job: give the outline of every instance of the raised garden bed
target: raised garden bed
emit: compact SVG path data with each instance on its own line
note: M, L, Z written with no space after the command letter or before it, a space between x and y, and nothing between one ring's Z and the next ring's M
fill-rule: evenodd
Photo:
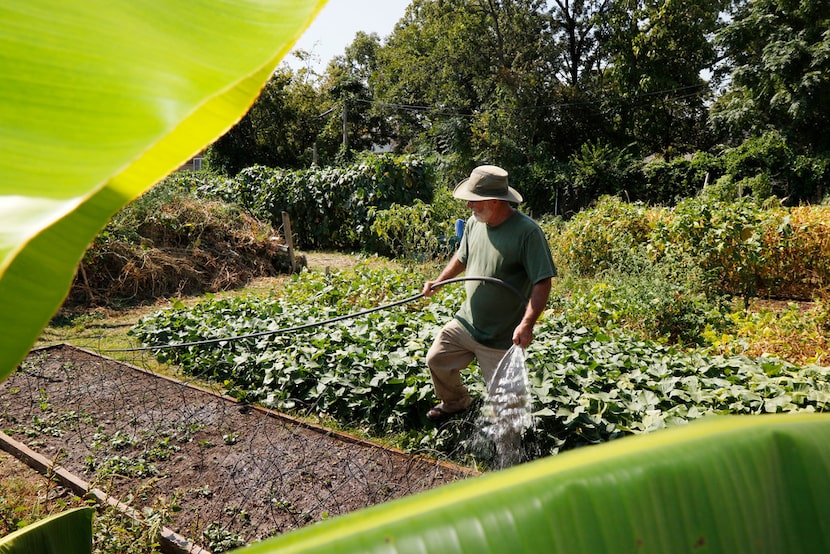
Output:
M444 462L413 456L341 433L327 430L281 414L240 403L211 391L165 377L74 347L62 345L33 351L17 371L0 385L0 417L5 433L95 487L141 511L147 508L164 517L167 526L192 542L217 552L287 531L323 519L472 476L475 472Z

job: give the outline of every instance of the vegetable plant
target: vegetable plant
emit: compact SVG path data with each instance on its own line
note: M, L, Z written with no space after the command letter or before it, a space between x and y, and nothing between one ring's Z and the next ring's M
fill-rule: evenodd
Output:
M431 299L299 331L180 347L174 344L220 339L324 321L408 297L422 285L424 277L414 272L369 267L364 263L353 270L327 274L307 272L293 277L279 295L205 301L191 308L182 307L151 314L131 332L145 344L165 346L157 352L162 360L178 364L187 373L222 382L237 398L263 402L280 410L330 418L345 426L359 426L378 436L407 432L409 447L441 450L460 459L469 454L463 448L468 427L448 426L437 433L426 429L422 415L435 400L424 357L439 327L452 317L463 298L463 287L447 286ZM828 410L830 390L826 368L810 365L799 367L774 358L712 355L579 325L564 315L549 314L539 323L527 359L536 427L528 438L534 457L682 424L711 414L758 414ZM475 370L463 373L473 391L481 398L484 386Z

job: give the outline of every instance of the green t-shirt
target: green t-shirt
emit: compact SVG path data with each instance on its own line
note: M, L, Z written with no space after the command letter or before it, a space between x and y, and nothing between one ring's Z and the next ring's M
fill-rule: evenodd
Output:
M528 298L535 283L557 275L548 244L543 232L536 222L521 212L517 211L503 223L495 227L477 221L472 216L467 222L457 254L459 261L466 265L465 276L495 277L508 283ZM490 347L508 349L512 343L513 332L523 317L526 306L513 291L499 284L479 281L466 281L467 297L455 317L478 342Z

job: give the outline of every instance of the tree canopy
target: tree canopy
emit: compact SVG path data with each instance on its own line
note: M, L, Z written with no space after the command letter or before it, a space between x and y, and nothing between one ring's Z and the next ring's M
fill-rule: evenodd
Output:
M717 39L730 61L732 85L719 99L713 110L713 120L726 134L757 133L772 129L780 131L793 146L812 153L827 152L830 146L827 130L830 119L830 4L824 0L756 0L741 4L735 12L733 21L718 33Z
M665 204L729 173L725 158L694 171L709 178L690 183L687 171L677 183L657 186L647 180L657 173L641 167L650 160L687 160L701 152L719 157L744 143L775 132L790 156L785 160L768 150L746 147L731 154L761 156L756 174L729 174L734 179L760 179L775 186L762 189L794 200L820 199L830 177L830 140L825 132L830 118L830 3L818 0L413 0L388 37L360 33L317 79L287 69L274 75L250 113L212 148L216 167L230 173L255 163L291 167L338 163L357 151L382 148L400 153L417 153L433 160L440 183L453 184L479 163L501 164L523 181L532 211L557 211L560 200L577 209L603 193L625 193L645 201ZM574 178L594 172L597 179Z

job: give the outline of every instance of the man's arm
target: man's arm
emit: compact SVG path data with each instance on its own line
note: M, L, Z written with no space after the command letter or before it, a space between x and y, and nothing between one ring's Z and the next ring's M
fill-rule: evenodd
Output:
M431 296L435 291L432 287L436 284L446 280L454 278L465 270L466 265L459 260L455 253L447 265L442 271L436 280L432 281L427 281L424 286L422 293L425 297Z
M546 278L536 283L532 288L531 295L524 314L523 318L514 331L513 336L513 343L523 348L527 347L533 339L533 328L539 317L546 307L551 288L551 278Z

